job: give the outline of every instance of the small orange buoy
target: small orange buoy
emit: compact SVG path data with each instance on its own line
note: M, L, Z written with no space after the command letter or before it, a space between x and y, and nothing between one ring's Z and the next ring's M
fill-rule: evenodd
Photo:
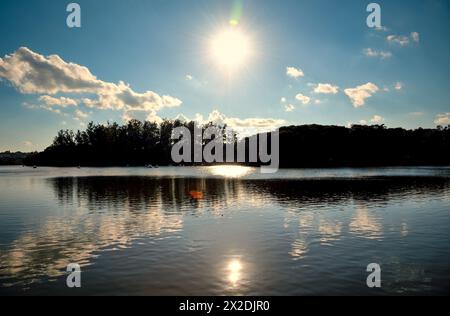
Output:
M192 199L199 200L199 199L203 199L204 195L203 192L199 191L190 191L190 193L189 193Z

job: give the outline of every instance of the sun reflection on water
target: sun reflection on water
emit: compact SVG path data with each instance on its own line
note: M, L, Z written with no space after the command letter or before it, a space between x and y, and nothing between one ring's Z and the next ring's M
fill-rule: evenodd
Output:
M234 259L228 263L227 270L228 276L228 280L232 287L234 287L234 288L238 286L240 281L242 278L242 274L243 266L240 260L238 259Z
M252 168L243 166L221 165L217 165L219 166L215 166L209 167L209 172L213 175L218 176L222 176L228 178L238 178L243 177L249 174L252 170Z

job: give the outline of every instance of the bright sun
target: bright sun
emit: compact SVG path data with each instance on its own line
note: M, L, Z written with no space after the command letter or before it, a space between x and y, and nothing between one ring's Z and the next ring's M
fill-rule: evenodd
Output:
M245 65L252 53L252 47L249 38L241 31L238 28L232 27L221 31L212 39L211 46L211 52L212 58L219 67L228 72L233 72Z

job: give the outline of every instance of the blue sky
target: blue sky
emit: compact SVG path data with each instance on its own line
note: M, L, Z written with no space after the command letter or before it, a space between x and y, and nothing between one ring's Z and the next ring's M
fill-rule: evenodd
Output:
M76 1L81 5L82 25L80 29L69 29L66 24L68 1L34 0L4 0L0 5L0 28L2 37L0 48L0 150L40 150L48 146L59 128L83 129L87 122L123 121L132 117L144 119L174 118L181 114L191 119L219 119L240 128L256 126L270 128L279 125L315 123L345 125L352 123L372 124L383 123L390 127L431 127L450 123L450 50L450 2L443 0L406 1L402 0L381 1L383 30L374 30L366 26L366 7L369 1L350 0L234 1L192 0L124 1L116 0ZM246 36L252 55L230 75L221 69L210 55L211 41L228 28L233 8L242 4L242 14L235 29ZM30 76L30 57L34 68L58 63L58 69ZM73 81L75 76L87 75L83 80ZM48 56L57 55L61 63ZM69 78L60 78L69 71Z

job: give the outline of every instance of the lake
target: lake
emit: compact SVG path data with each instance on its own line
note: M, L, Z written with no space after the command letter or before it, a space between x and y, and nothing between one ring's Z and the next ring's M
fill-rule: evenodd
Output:
M154 169L140 168L31 168L15 167L0 167L0 295L305 295L385 295L450 294L450 168L302 169L286 169L272 175L261 175L258 169L242 167L171 167ZM381 265L382 288L370 288L366 285L367 267L371 262ZM81 288L68 288L66 266L72 262L81 265Z

